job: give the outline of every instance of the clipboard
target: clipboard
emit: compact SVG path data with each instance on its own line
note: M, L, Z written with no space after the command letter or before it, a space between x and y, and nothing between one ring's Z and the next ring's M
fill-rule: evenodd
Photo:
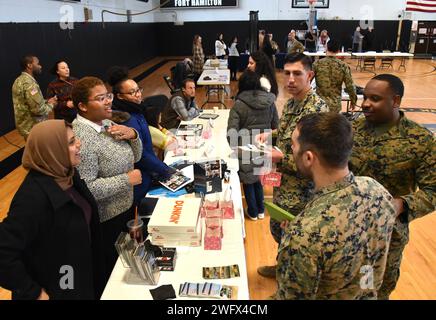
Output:
M273 219L279 222L286 220L292 221L295 217L295 216L271 202L269 202L265 201L264 203L265 207L268 211L272 219Z

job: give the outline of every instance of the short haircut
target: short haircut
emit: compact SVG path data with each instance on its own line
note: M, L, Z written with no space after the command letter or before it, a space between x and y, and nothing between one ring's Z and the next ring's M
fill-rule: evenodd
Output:
M287 54L284 60L284 64L292 63L301 62L306 70L312 70L312 61L310 57L302 53L296 53L292 54Z
M370 79L372 80L376 80L383 81L387 82L394 95L398 95L402 98L404 94L404 85L401 79L394 75L390 74L380 74Z
M30 54L23 56L20 60L20 66L22 71L25 71L27 69L27 65L30 64L32 64L33 60L36 56L31 54Z
M298 123L299 135L298 140L300 144L300 152L311 150L315 152L320 158L323 164L331 168L342 168L347 165L353 146L353 132L350 122L341 114L332 112L326 113L315 113L304 116Z
M183 80L182 84L182 88L186 88L186 84L190 82L193 82L195 85L195 80L188 78L184 80Z
M238 83L239 93L249 90L262 90L262 88L260 82L260 76L255 72L246 69L240 77Z
M331 52L339 52L340 48L340 44L337 40L333 39L330 39L328 43L327 41L327 50Z
M87 76L89 77L84 77L82 78L74 84L72 92L72 99L75 107L80 111L78 107L80 102L81 103L86 104L89 100L90 92L93 88L99 85L104 85L103 81L100 79L95 77Z

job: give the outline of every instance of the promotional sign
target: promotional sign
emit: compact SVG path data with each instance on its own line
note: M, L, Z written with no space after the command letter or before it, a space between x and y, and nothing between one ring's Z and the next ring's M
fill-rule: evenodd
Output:
M203 8L201 9L208 8L227 8L238 7L238 0L172 0L165 5L160 8L165 9L182 9ZM160 0L161 5L168 1L165 0Z

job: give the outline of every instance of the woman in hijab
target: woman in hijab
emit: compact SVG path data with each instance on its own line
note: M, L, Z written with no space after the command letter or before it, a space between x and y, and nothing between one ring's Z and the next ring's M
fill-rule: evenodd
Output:
M63 120L47 120L34 126L28 137L22 160L23 167L29 171L12 201L8 215L0 225L0 286L12 291L12 299L98 299L105 285L100 277L102 265L98 214L96 202L75 168L80 162L80 142L74 135L71 125Z

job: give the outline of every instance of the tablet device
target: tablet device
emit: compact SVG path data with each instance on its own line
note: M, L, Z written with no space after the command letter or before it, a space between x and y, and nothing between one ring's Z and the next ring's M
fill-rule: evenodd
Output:
M271 217L272 218L277 221L280 222L284 220L287 220L292 221L295 217L295 216L271 202L269 202L265 201L264 203L265 207L268 211Z
M199 118L204 119L215 119L220 116L218 114L204 113L200 115Z

